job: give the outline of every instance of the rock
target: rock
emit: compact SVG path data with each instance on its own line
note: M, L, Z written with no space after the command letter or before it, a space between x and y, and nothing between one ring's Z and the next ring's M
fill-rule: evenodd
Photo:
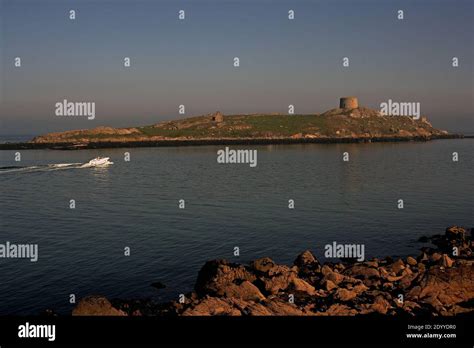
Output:
M325 280L322 284L325 290L330 291L335 288L337 288L337 286L333 281L329 280Z
M294 290L308 293L309 295L313 295L315 292L315 288L304 280L298 278L294 278L292 282L292 283Z
M93 296L88 296L80 300L76 307L73 309L72 314L74 316L126 316L126 313L118 309L114 308L108 299L102 296L92 295Z
M382 296L381 297L380 295L375 297L374 303L368 306L368 310L371 312L377 312L381 314L387 314L387 312L391 307L390 303Z
M277 298L265 302L266 309L270 311L271 315L280 316L299 316L307 314L301 310L294 304L282 300Z
M399 287L403 288L401 289L406 289L411 286L412 282L418 277L418 273L415 273L411 271L409 273L408 270L409 269L405 269L402 274L402 278L399 283Z
M159 282L155 282L151 284L151 286L157 289L163 289L167 287L163 284L164 283Z
M330 280L331 281L335 284L337 285L343 281L345 277L343 275L336 272L330 271L331 272L327 272L322 281Z
M437 261L441 260L442 256L440 253L435 253L430 256L429 260L433 262L437 262Z
M352 291L356 293L357 297L358 296L369 289L369 288L362 283L355 285L352 289Z
M366 261L364 264L369 267L376 268L378 268L379 265L377 261Z
M407 263L412 266L418 265L417 264L417 263L416 259L410 256L408 256L407 259Z
M464 240L466 235L466 231L464 228L457 226L451 226L446 229L445 235L448 240Z
M472 262L469 264L462 264L458 267L454 268L440 269L439 266L433 266L425 273L418 286L411 289L407 295L408 300L412 298L416 300L433 305L438 311L443 307L449 307L462 302L474 299L474 266Z
M400 259L399 259L391 265L391 268L394 273L395 271L395 274L399 274L401 271L405 269L405 267L404 262Z
M353 309L346 305L337 303L332 305L331 305L327 311L325 313L326 315L335 316L353 316L357 314L357 310Z
M205 263L199 272L195 286L196 293L200 296L209 295L223 295L223 289L224 289L231 284L235 284L246 280L252 283L256 280L256 276L249 272L245 266L231 263L225 260L213 260Z
M357 296L357 293L355 291L351 291L343 288L339 288L336 292L334 296L334 297L336 300L345 301L343 302L349 301L353 299Z
M273 260L267 257L263 258L261 258L256 260L251 263L251 267L255 270L263 273L267 273L270 270L276 266L276 265Z
M264 289L267 293L272 294L276 294L280 291L287 289L290 284L292 284L294 279L297 278L297 273L289 269L285 272L284 272L270 278L264 277L260 277L259 279L263 284Z
M305 251L298 255L293 264L300 268L303 267L314 266L312 265L319 264L318 262L312 253L308 250Z
M236 308L235 308L231 300L226 299L222 299L214 297L207 297L202 299L198 304L187 309L181 314L184 316L215 316L220 315L239 316L243 313Z
M449 268L453 266L454 262L447 254L443 254L441 260L441 265L444 267Z
M429 259L428 255L424 252L422 253L417 257L417 261L420 262L424 262L429 260Z
M245 280L239 285L233 283L229 284L219 291L216 294L230 298L234 298L241 299L247 301L253 301L257 302L265 299L265 297L256 286L249 282L250 281Z
M374 268L368 267L361 265L355 265L349 268L348 268L344 271L344 275L348 275L357 278L361 279L378 278L380 277L380 274L378 270Z
M419 238L418 241L419 242L423 243L427 243L429 242L429 238L427 236L423 236Z

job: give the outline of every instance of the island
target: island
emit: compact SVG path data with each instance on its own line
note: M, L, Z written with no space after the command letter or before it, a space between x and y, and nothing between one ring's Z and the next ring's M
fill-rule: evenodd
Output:
M219 111L211 114L168 121L141 127L117 128L102 126L93 129L75 130L45 134L34 138L29 143L1 144L0 149L33 149L37 148L68 149L126 147L240 144L244 145L257 144L325 143L383 142L402 141L424 141L440 139L462 138L460 134L453 134L434 128L425 117L395 116L384 115L380 111L360 106L356 97L342 97L338 107L319 114L256 114L224 115Z

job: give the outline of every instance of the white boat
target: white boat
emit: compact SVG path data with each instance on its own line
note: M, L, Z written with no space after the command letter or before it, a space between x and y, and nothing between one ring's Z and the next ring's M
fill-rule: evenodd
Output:
M114 163L108 160L111 158L107 157L98 157L91 160L87 163L82 166L85 167L100 167L107 166L111 164L113 164Z

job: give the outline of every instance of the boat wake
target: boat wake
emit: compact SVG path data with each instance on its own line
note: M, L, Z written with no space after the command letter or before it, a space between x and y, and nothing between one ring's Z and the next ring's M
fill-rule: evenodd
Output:
M70 163L50 164L46 165L26 166L8 166L0 167L0 174L15 173L21 173L44 172L48 172L52 171L72 169L91 168L103 168L114 163L109 161L109 157L98 157L93 159L86 163Z

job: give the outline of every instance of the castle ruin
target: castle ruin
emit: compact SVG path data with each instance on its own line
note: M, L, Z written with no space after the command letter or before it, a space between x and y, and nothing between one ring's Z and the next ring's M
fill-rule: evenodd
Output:
M339 108L342 109L354 109L358 108L358 101L356 97L343 97L341 98L340 99L340 104Z

